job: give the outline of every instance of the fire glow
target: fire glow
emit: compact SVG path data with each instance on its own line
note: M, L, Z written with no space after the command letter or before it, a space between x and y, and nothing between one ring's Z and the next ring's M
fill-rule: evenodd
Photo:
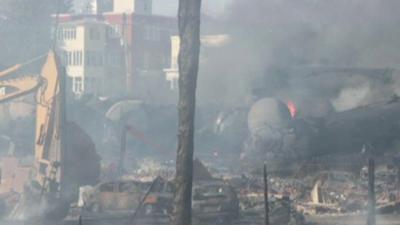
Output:
M287 106L291 115L292 118L295 118L297 114L297 110L296 106L293 101L289 100L288 102L287 100Z

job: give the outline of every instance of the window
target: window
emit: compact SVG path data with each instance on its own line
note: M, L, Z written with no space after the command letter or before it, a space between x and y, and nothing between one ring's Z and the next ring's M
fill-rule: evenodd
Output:
M75 50L73 53L73 65L77 65L77 61L78 57L77 58L77 53Z
M73 92L76 93L82 93L83 91L83 82L81 77L77 77L73 78Z
M111 25L113 26L109 26L107 30L108 30L108 37L111 38L116 38L120 37L122 33L121 30L121 25Z
M60 27L57 31L57 38L58 40L62 40L63 38L63 29L61 28Z
M66 65L69 65L67 66L72 65L72 53L68 51L67 54L67 61Z
M83 56L81 55L83 55L81 50L80 52L79 50L78 55L78 65L82 65L83 63Z
M102 52L96 51L86 51L85 56L85 65L90 66L102 66L103 64L103 56Z
M100 33L98 29L92 27L92 28L89 29L89 36L90 40L99 40L100 38Z
M96 89L97 83L95 78L93 77L85 77L84 81L85 85L85 91L88 92L94 92Z
M144 29L144 38L145 40L154 41L159 41L160 39L160 29L158 27L154 26L146 26Z
M83 55L82 51L61 51L60 55L61 57L61 61L64 66L81 66L83 63Z
M60 50L60 54L59 52L60 56L60 59L63 66L66 66L66 51Z
M93 52L91 51L86 51L85 54L85 65L88 66L92 66L93 64L94 59L93 54Z
M73 65L76 66L81 66L82 64L82 51L74 51L73 54Z
M6 87L1 87L0 90L0 96L2 96L6 95Z
M118 52L109 52L107 55L107 65L110 66L121 66L124 61L123 61L124 59L122 53Z
M72 40L76 39L77 34L76 32L76 28L74 27L65 27L63 28L59 28L57 32L57 39L60 40Z
M173 78L170 82L170 89L172 90L174 90L178 89L178 79Z
M149 32L151 32L149 27L145 27L144 30L144 39L146 40L150 40L151 36L151 33Z
M72 38L75 39L76 39L76 28L73 28L72 31Z
M143 66L142 68L146 70L150 69L151 67L151 55L147 52L145 52L143 56L143 63L142 67Z

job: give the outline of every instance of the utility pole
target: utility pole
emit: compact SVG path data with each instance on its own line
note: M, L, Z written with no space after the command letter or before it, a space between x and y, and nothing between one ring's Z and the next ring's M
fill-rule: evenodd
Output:
M375 189L375 175L374 177L375 169L375 164L373 159L369 159L368 166L368 214L367 225L376 225L376 219L375 215L376 211L375 206L376 208Z
M57 46L58 29L59 27L59 23L60 7L60 0L57 0L56 3L56 16L55 23L53 29L53 33L52 48L55 53Z
M263 175L264 179L264 195L265 213L265 225L270 225L269 216L269 210L268 193L268 185L267 172L267 168L265 163L264 166L264 171Z
M126 94L130 96L132 93L132 70L131 51L129 43L130 38L130 34L127 32L131 30L129 28L128 30L128 25L131 26L131 24L128 24L128 16L125 12L122 16L122 20L121 39L121 44L123 48L124 54L124 61L125 69L124 67L125 73L125 88Z
M125 125L121 125L123 126L121 130L120 151L120 157L118 167L118 172L119 176L123 176L124 171L124 167L126 154L126 144L127 134L129 127Z
M171 222L172 225L191 225L191 207L193 172L194 130L195 105L197 80L199 63L200 43L200 36L201 0L179 0L178 21L179 25L180 49L178 60L179 68L179 92L178 113L179 117L178 132L178 145L176 163L176 189L174 199L174 205L173 216Z

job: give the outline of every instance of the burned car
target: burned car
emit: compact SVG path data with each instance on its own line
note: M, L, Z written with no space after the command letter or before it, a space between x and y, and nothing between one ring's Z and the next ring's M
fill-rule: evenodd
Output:
M151 217L164 218L169 218L172 212L173 204L173 196L175 187L173 182L165 180L161 178L157 178L152 182L145 182L130 180L121 180L102 183L88 191L82 196L84 202L82 208L86 215L98 216L99 215L103 216L107 214L116 214L129 216L134 214L141 218ZM194 223L223 222L234 220L239 214L239 201L234 188L221 180L203 180L194 182L193 190L192 205L194 219Z
M150 216L167 216L171 215L172 211L173 201L174 188L174 184L170 181L165 180L159 177L152 182L148 188L142 205L138 208L141 215Z
M193 192L192 210L196 221L204 221L225 222L230 221L236 218L239 214L239 201L236 193L233 187L222 181L218 180L211 181L199 181L194 183Z
M99 184L92 189L84 193L82 197L84 203L83 208L85 211L97 213L98 212L110 211L127 210L137 208L141 200L141 198L145 193L146 187L147 185L141 182L131 180L127 181L123 180L117 181L112 181Z
M140 215L169 214L171 211L171 203L173 195L173 184L161 178L157 178L152 182L146 182L131 180L121 180L102 183L98 185L91 190L87 191L82 197L83 203L83 210L87 212L98 213L107 212L126 211L130 212L140 210Z

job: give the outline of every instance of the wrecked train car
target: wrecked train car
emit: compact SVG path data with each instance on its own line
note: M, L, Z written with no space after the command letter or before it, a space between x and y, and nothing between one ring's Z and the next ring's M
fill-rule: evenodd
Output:
M348 154L358 154L365 157L373 155L381 155L389 150L395 141L399 139L400 127L400 102L399 97L393 96L391 100L376 103L340 112L331 113L322 118L312 118L290 117L290 110L284 107L284 103L274 100L260 100L249 113L249 121L250 135L245 145L242 155L242 159L253 164L255 160L281 159L283 161L288 158L297 160L321 157L329 155ZM254 113L260 111L265 113Z

